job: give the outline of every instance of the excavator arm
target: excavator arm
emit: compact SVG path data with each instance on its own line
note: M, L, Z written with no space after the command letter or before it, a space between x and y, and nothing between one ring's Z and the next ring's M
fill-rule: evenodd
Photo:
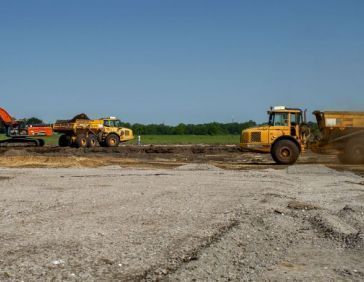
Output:
M1 108L0 109L0 121L4 123L5 126L15 125L16 123L16 122L5 109Z

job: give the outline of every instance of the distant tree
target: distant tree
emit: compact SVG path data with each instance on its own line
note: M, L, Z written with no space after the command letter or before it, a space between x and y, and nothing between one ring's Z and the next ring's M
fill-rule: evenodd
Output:
M31 117L31 118L25 120L25 124L28 125L35 125L44 124L43 120L40 119L35 117Z
M132 127L131 127L134 133L139 135L144 134L145 134L145 125L136 123L137 124L133 124Z
M224 126L225 125L214 122L206 125L207 129L208 136L209 135L219 135L226 134L228 133L224 127Z
M206 124L198 124L193 126L193 134L196 135L208 135L208 129Z
M185 124L181 123L175 127L174 130L174 134L177 135L185 135L187 130L187 126Z

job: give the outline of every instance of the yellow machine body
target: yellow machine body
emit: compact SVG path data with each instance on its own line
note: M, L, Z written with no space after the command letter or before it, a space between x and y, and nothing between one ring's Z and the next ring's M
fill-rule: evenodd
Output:
M287 109L279 106L278 108L268 111L269 121L267 125L250 128L242 131L240 144L241 148L262 152L271 153L272 145L278 140L286 137L296 143L300 151L303 150L302 141L303 141L300 137L300 125L302 121L302 111L298 109Z
M119 142L125 142L134 139L133 131L131 129L123 127L119 119L111 117L108 118L103 118L94 120L86 119L75 119L68 121L57 121L53 126L54 131L62 134L59 141L59 145L63 147L69 146L82 147L95 147L96 140L101 146L110 147L118 146Z

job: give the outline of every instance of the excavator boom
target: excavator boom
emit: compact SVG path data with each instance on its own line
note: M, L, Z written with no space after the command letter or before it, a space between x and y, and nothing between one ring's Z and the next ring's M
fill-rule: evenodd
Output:
M6 125L12 125L17 123L15 121L6 110L2 108L0 108L0 121L1 121Z

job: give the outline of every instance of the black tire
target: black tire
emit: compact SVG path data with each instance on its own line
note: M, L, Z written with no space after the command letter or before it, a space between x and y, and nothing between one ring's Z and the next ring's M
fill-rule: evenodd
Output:
M40 147L43 147L45 145L45 141L42 139L37 139Z
M107 136L106 141L106 146L109 147L117 147L119 145L120 141L120 139L118 135L114 134L111 134Z
M59 137L58 144L61 147L67 147L71 145L70 142L70 137L66 135L62 135Z
M106 142L104 141L100 141L102 142L99 142L100 147L107 147Z
M349 140L345 147L343 157L342 155L339 159L342 163L355 164L363 164L364 162L364 137L362 138L357 138Z
M91 148L96 147L98 142L96 136L92 134L90 134L87 139L87 147Z
M79 134L78 136L77 134L76 142L76 146L79 148L86 148L87 146L87 138L85 134Z
M30 142L30 144L32 144L36 147L40 147L40 139L32 139Z
M271 154L272 157L274 161L278 164L282 164L286 165L293 164L297 161L300 152L298 147L293 141L287 140L280 140L275 143L272 149Z
M350 161L348 157L345 153L341 153L337 156L339 161L339 162L343 164L350 164Z

